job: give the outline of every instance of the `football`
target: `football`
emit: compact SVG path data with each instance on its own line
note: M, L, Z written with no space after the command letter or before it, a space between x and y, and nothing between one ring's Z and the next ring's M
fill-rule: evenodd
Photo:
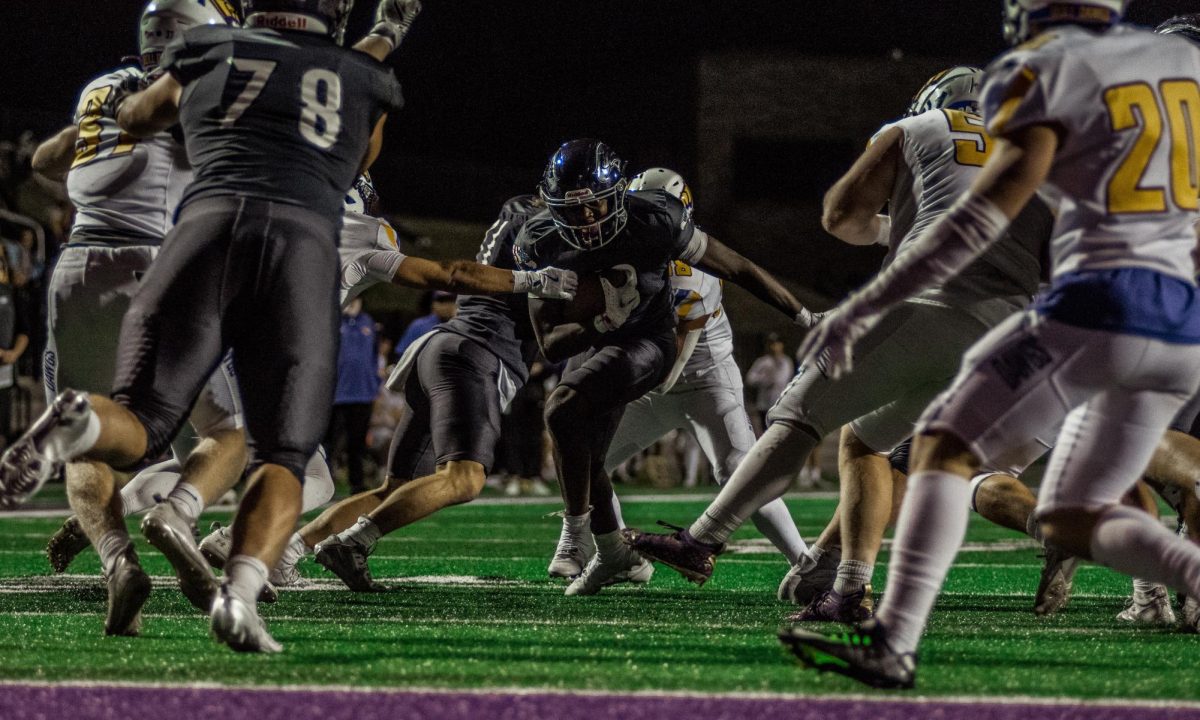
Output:
M571 323L591 325L591 319L604 311L605 301L600 279L605 278L616 287L623 287L628 275L621 271L609 269L599 272L580 276L575 296L572 301L558 300L549 300L541 301L542 307L538 314L548 319L553 318L553 324ZM551 317L543 313L557 313Z

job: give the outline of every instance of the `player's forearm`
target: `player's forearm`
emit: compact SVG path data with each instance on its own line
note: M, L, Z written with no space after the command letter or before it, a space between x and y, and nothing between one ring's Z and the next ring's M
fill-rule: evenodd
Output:
M172 76L167 74L155 81L147 90L131 95L120 104L116 119L119 126L126 132L136 137L148 137L168 129L178 122L179 102L182 88Z
M458 293L473 294L502 294L515 292L513 271L468 261L455 261L448 264L449 284L448 290Z
M40 144L35 151L31 161L32 169L36 172L53 180L62 180L69 170L74 158L74 147L78 134L78 126L72 125L65 128L49 139Z
M545 332L538 335L539 348L548 361L557 363L568 359L588 349L593 344L594 334L581 324L577 323L566 323L549 329Z
M378 61L384 62L394 49L393 45L386 39L377 35L367 35L359 41L353 47L354 50L365 53L369 55Z
M772 275L756 265L752 264L736 274L730 279L733 283L748 291L761 301L775 308L792 319L805 310L803 304L785 287Z

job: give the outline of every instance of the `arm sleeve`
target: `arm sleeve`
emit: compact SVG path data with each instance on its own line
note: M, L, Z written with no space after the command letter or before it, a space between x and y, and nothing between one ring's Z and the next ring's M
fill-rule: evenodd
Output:
M342 265L342 288L347 291L364 290L368 287L383 282L390 282L406 256L400 252L394 251L370 250L361 253Z

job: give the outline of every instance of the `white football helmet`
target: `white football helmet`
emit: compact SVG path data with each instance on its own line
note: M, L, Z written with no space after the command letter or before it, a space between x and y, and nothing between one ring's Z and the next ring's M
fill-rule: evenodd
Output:
M144 70L149 71L157 67L162 52L168 44L190 27L207 24L218 24L239 25L239 16L235 0L153 0L145 8L141 16L139 38L139 48L141 63Z
M912 99L906 113L906 117L914 116L933 109L956 109L975 114L979 114L979 103L984 74L983 70L977 67L963 65L949 68L931 77Z
M628 192L635 192L658 189L663 190L679 199L684 206L687 218L691 218L693 207L692 195L689 187L683 177L675 171L666 168L656 167L647 169L632 178L628 187Z
M1111 24L1119 21L1132 0L1004 0L1004 14L1003 18L1004 38L1012 46L1029 40L1035 26L1051 22L1073 22L1103 24Z

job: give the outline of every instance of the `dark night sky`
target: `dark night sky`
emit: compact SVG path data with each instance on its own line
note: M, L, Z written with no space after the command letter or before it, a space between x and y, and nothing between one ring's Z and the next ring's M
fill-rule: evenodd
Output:
M393 210L486 217L500 200L523 187L491 187L499 177L532 185L545 158L557 143L574 136L600 135L632 159L651 155L654 161L688 169L695 158L690 131L693 109L692 65L696 56L708 51L755 50L837 55L883 55L897 48L907 55L934 55L981 65L1001 49L998 0L896 0L890 1L740 0L725 3L672 0L496 0L430 0L395 63L409 106L391 121L383 165L375 171ZM142 0L44 0L34 3L0 1L0 28L4 28L3 98L0 102L0 136L31 126L45 133L68 121L76 92L89 78L136 51L136 28ZM1139 0L1129 15L1134 21L1155 23L1174 13L1200 9L1196 0ZM358 0L350 37L364 32L375 2ZM456 184L487 195L463 205Z

